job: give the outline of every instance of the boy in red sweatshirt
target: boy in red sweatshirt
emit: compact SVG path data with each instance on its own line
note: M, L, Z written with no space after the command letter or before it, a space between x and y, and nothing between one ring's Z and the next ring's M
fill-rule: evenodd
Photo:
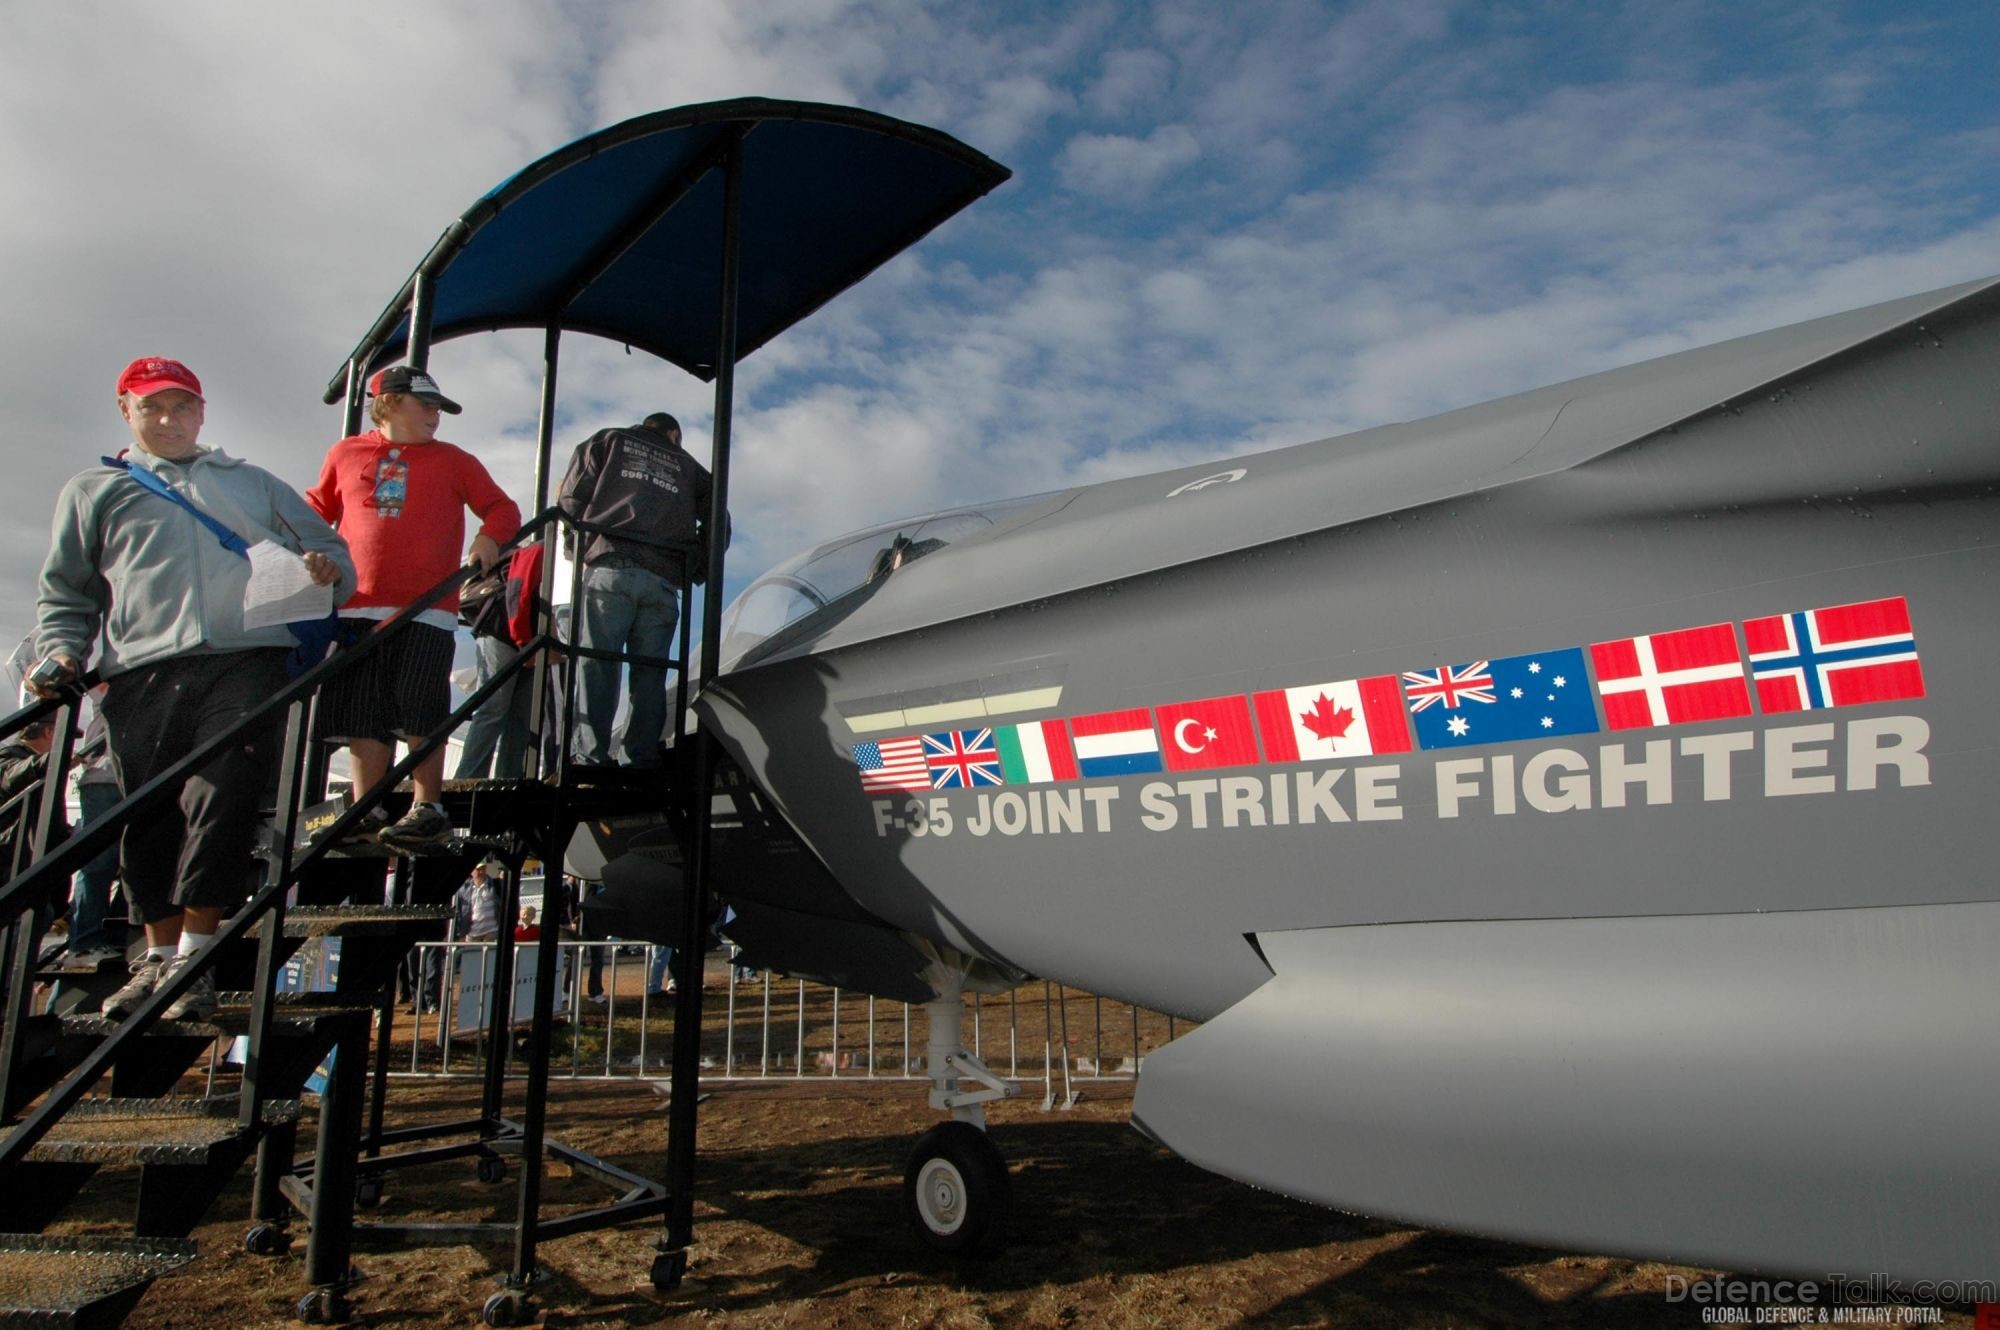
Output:
M488 568L521 525L519 511L473 455L435 437L441 411L460 413L426 372L397 365L379 372L369 381L369 415L376 429L335 443L307 500L347 540L357 571L357 591L339 611L348 641L358 640L459 566L467 508L480 518L481 526L464 561ZM327 686L320 708L321 736L349 744L355 790L364 791L380 780L392 763L394 740L413 740L440 726L450 712L448 677L453 655L457 600L455 591L427 609L397 638ZM444 842L453 830L440 802L446 749L441 747L412 772L416 799L407 815L391 825L384 814L376 828L379 840L395 849L416 849Z

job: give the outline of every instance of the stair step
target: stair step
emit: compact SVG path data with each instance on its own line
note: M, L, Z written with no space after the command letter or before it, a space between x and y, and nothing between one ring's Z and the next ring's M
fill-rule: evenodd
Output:
M107 1301L125 1293L134 1297L156 1278L194 1260L197 1245L190 1239L81 1236L65 1237L0 1233L0 1326L65 1327L86 1322Z
M282 1035L309 1034L321 1020L375 1010L372 1003L361 1000L345 1000L329 992L280 994L272 1013L272 1031ZM205 1038L232 1037L249 1033L252 996L249 992L219 992L216 1015L208 1021L159 1020L148 1033L155 1035ZM123 1023L95 1014L64 1017L62 1028L65 1033L109 1035Z
M80 1101L27 1153L34 1162L83 1163L204 1164L216 1148L239 1141L243 1135L236 1123L237 1103L234 1097L210 1099L101 1099ZM263 1104L263 1122L296 1121L301 1111L297 1101L272 1101Z
M63 958L59 957L40 964L35 973L36 981L40 983L55 983L86 984L101 978L109 979L115 977L121 985L128 974L128 964L122 957L107 959L92 969L81 970L66 968L62 963Z
M286 937L386 935L427 924L442 924L449 920L452 911L444 906L337 905L333 906L298 906L287 911L284 930ZM251 936L259 936L267 921L260 919L251 931Z

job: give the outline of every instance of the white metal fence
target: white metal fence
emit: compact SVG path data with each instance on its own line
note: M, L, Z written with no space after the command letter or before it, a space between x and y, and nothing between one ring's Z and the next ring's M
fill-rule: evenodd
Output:
M741 970L714 953L707 958L701 1065L704 1079L922 1079L923 1017L906 1004L849 994L828 986ZM999 997L967 997L966 1046L996 1073L1020 1082L1042 1082L1045 1105L1073 1102L1079 1081L1135 1079L1145 1054L1179 1033L1173 1018L1038 980ZM559 943L552 1075L584 1079L654 1078L665 1074L672 1047L672 998L653 987L663 948L568 940ZM474 1077L484 1067L496 943L441 942L419 944L413 953L410 1026L398 1021L392 1075ZM534 943L517 942L508 1029L524 1040L535 989Z

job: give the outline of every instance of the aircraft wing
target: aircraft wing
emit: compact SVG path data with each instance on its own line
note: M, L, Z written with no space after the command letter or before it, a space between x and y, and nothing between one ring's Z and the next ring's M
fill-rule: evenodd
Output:
M2000 1148L1989 1110L2000 1090L1989 1015L2000 1002L2000 903L1708 916L1445 922L1273 932L1256 939L1275 972L1267 984L1214 1020L1146 1057L1133 1117L1142 1130L1198 1165L1260 1186L1339 1208L1516 1240L1811 1277L1884 1271L1937 1280L1988 1277L2000 1242Z

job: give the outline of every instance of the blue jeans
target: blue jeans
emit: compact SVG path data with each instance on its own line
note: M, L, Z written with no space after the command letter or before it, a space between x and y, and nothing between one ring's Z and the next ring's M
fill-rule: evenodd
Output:
M530 773L523 769L533 698L533 665L527 666L509 678L474 713L465 728L459 762L454 774L455 779L484 779L497 749L497 759L492 774L501 779L514 779ZM486 685L518 654L519 648L496 637L476 637L477 667L475 690Z
M671 969L675 954L675 949L667 946L653 946L652 957L649 967L647 987L650 992L661 992L671 977Z
M112 944L105 927L108 916L111 888L117 874L119 842L115 839L109 846L75 873L69 912L69 950L72 955ZM110 783L79 783L80 827L95 821L121 800L118 787Z
M663 576L633 567L587 568L583 575L579 646L659 658L673 654L678 615L678 594ZM617 744L619 764L636 768L660 764L660 745L667 714L665 668L633 663L629 667L629 717ZM574 756L581 763L604 765L613 761L613 721L617 708L620 661L585 660L578 663L580 709Z

